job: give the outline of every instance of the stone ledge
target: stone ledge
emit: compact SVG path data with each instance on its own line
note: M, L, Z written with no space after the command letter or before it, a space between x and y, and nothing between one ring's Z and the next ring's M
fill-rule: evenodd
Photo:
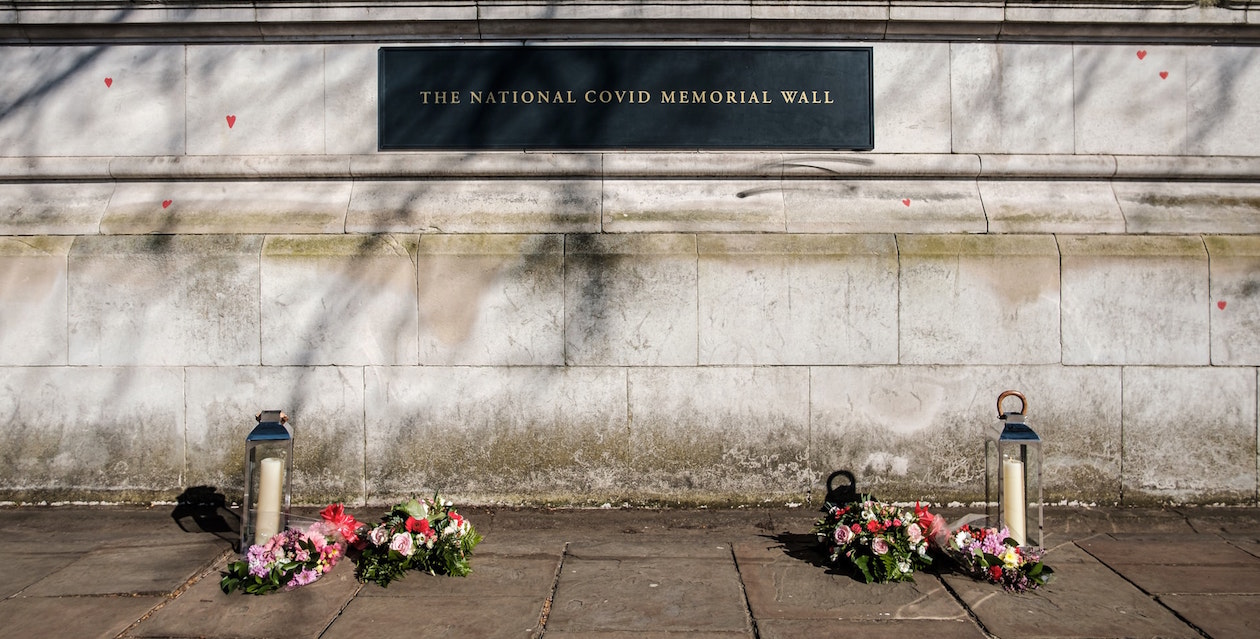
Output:
M481 40L529 38L679 37L756 39L760 38L959 39L1068 39L1080 41L1129 41L1143 39L1213 42L1260 42L1250 2L1227 2L1208 8L1195 1L1132 0L1102 3L1065 0L1050 2L987 0L952 1L948 0L799 0L779 3L760 0L706 0L695 2L668 2L660 0L384 0L370 4L349 0L322 3L225 1L208 6L186 0L171 0L146 3L106 0L58 2L20 1L0 4L0 42L141 41L417 41L438 39Z
M720 180L733 178L780 179L1028 179L1204 181L1260 181L1260 156L1207 157L1203 156L895 154L840 152L793 153L756 151L740 152L532 152L473 151L355 155L265 155L65 157L0 157L0 182L123 181L313 180L558 178L663 179L697 179Z

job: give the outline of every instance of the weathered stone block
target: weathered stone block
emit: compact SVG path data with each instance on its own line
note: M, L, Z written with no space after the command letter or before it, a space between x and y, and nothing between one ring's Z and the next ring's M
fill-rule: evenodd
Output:
M1012 153L1073 154L1073 53L1070 45L951 43L952 150L956 153Z
M368 502L379 503L439 489L453 499L513 501L526 497L539 501L558 499L567 502L604 501L636 494L632 487L636 479L628 473L626 373L621 369L546 367L369 367L366 372L366 457Z
M771 495L802 495L819 477L809 466L809 369L801 367L712 368L631 368L628 383L631 461L638 491L648 495L700 497L717 496L729 498L740 496L758 501Z
M1208 259L1200 237L1138 237L1060 236L1059 243L1062 256L1062 344L1064 364L1204 365L1209 362Z
M979 192L975 180L939 181L917 180L812 181L784 181L783 194L787 211L787 231L793 233L985 233L987 226Z
M188 153L196 155L305 154L325 152L325 95L324 46L285 44L256 46L188 46L186 50Z
M1074 45L1074 90L1075 152L1083 154L1098 153L1176 155L1185 153L1187 140L1187 68L1185 48L1176 46L1141 47L1132 45Z
M114 189L114 183L11 183L0 185L0 234L13 235L59 235L94 234L98 232L101 220Z
M369 154L377 151L377 53L380 47L376 44L340 44L324 47L324 107L325 129L324 152L331 154Z
M600 183L593 180L477 180L435 182L362 180L355 182L346 227L347 232L522 233L547 233L598 232L600 228Z
M1260 102L1260 54L1254 47L1197 47L1186 58L1186 71L1188 80L1187 152L1194 155L1217 156L1252 156L1260 145L1260 123L1255 116L1253 106ZM1260 11L1253 5L1249 12L1254 21Z
M1253 366L1260 365L1260 238L1239 236L1215 236L1204 238L1210 257L1211 306L1209 311L1211 324L1211 361L1213 365L1237 366L1242 365Z
M415 237L384 235L348 235L344 236L269 236L263 246L261 264L261 301L262 364L269 365L322 365L415 364L417 360L418 311Z
M1125 218L1127 232L1133 234L1180 234L1203 233L1232 234L1260 234L1260 190L1255 183L1229 183L1125 182L1117 181L1114 185L1114 193Z
M703 235L698 237L699 263L699 354L700 364L819 364L896 363L898 353L897 318L898 294L897 244L891 235Z
M879 498L974 502L984 498L984 458L983 429L997 421L996 397L1006 389L1021 390L1028 398L1028 422L1043 439L1045 498L1118 503L1120 496L1120 423L1121 379L1120 368L1043 366L991 367L942 367L887 366L812 368L811 389L812 466L824 477L834 470L850 470L857 475L859 490L874 492Z
M605 236L575 235L566 237L565 294L565 326L566 364L576 366L623 365L696 365L698 356L697 266L696 239L694 235L651 235Z
M782 177L784 157L781 153L762 151L724 151L707 150L691 152L686 151L615 153L602 153L599 171L607 178L658 178L663 177L680 178L727 179L768 178L777 179Z
M907 364L1044 364L1060 362L1059 319L1059 256L1054 236L1019 236L905 235L897 237L900 260L900 362Z
M100 225L100 232L108 234L299 233L340 233L344 231L351 186L350 181L205 181L201 182L122 182L117 185Z
M81 365L243 365L259 363L259 273L257 261L263 240L258 236L243 235L163 236L84 236L76 239L69 255L69 362Z
M1255 503L1257 482L1257 381L1255 368L1191 368L1125 367L1123 409L1124 500L1129 504L1153 501Z
M897 43L881 42L873 45L874 123L875 151L883 153L951 153L950 76L950 45L946 43Z
M1107 234L1124 233L1126 220L1118 204L1110 182L1094 181L1026 181L980 180L979 188L990 233L1052 233Z
M148 501L156 498L171 499L180 492L184 434L183 372L180 368L110 367L24 367L0 369L0 414L6 415L6 427L0 430L0 485L4 493L18 499L101 499L117 501Z
M778 181L677 180L661 181L611 180L604 183L603 206L603 230L609 232L782 232L785 228L783 189Z
M419 360L422 365L564 365L563 318L564 314L563 239L555 235L428 235L420 237L417 258L419 273Z
M59 237L25 237L21 238L0 238L0 297L4 302L0 307L0 366L39 366L62 365L67 363L68 337L67 319L68 257L72 239Z
M100 46L0 47L0 85L5 87L0 104L0 156L47 156L176 155L185 153L185 101L184 46Z
M334 502L364 503L363 373L361 368L323 367L254 367L188 367L185 372L187 417L185 486L212 485L235 500L242 498L246 436L255 425L255 414L264 409L284 409L294 430L294 475L292 479L293 504L321 505Z

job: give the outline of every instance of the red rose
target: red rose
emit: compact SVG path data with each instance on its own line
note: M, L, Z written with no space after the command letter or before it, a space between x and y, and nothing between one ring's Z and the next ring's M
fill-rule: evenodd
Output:
M994 581L1000 581L1002 577L1003 572L1001 566L993 566L989 568L990 577Z
M851 526L851 530L855 533L859 533L861 532L861 528L858 524L854 524Z
M876 521L868 521L866 527L868 532L874 533L879 531L880 527Z

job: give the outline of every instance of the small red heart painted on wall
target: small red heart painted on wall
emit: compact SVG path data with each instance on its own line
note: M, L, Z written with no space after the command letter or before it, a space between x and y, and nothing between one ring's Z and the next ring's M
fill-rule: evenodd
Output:
M105 79L104 77L104 82L107 88L111 87L113 82L113 78L111 77L106 77Z
M236 115L227 115L226 120L227 124L230 129L233 128L236 121Z
M167 199L162 202L162 208L165 209L169 207L172 203L174 201Z
M1146 56L1148 51L1144 50L1138 50L1136 54L1139 60L1143 60Z
M1223 300L1217 302L1217 305L1218 309L1223 310L1227 307L1227 302Z

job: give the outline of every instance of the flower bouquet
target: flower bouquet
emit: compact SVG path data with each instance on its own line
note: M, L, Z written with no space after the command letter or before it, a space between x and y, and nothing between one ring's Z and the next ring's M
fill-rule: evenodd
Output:
M836 563L843 559L858 569L866 582L912 581L915 570L927 567L932 561L929 551L929 535L943 524L925 508L916 507L913 511L867 498L862 501L840 506L829 504L824 508L825 516L816 522L814 530L820 541L827 549L830 561Z
M313 582L332 568L345 553L345 544L336 528L324 521L318 521L303 529L289 529L273 535L264 543L249 546L245 559L230 563L220 582L220 586L225 594L239 589L248 594L264 594L277 590L290 590Z
M963 570L975 578L999 584L1008 591L1021 592L1047 584L1053 576L1053 570L1042 562L1043 551L1035 548L1021 547L1009 534L1007 528L997 529L964 525L937 542L943 552L956 561Z
M365 525L357 530L358 538L356 562L356 578L362 582L372 582L386 588L390 582L401 578L410 570L418 570L437 575L465 576L471 572L470 562L471 554L481 538L469 522L454 510L451 503L436 496L430 500L413 500L393 506L375 527Z

